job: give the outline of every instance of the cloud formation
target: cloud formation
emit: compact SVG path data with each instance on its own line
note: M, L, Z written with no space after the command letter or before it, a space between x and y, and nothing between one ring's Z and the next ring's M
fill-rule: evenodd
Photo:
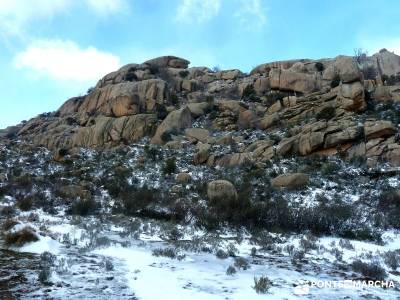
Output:
M53 79L70 81L83 82L96 80L106 74L117 69L121 66L120 59L115 55L101 51L93 47L81 48L72 41L56 40L43 40L34 42L23 51L17 54L14 59L14 65L19 69L26 69L42 75L48 76Z
M262 0L237 0L240 2L239 9L235 16L238 20L241 26L242 27L249 30L261 28L265 24L267 20L262 2Z
M189 23L196 22L200 23L207 21L216 16L219 12L221 5L221 0L182 0L177 9L176 21L183 22Z
M74 7L84 4L88 10L100 15L108 15L123 12L127 5L127 0L87 0L81 1L59 0L0 0L0 35L20 35L31 21L42 19L49 19Z

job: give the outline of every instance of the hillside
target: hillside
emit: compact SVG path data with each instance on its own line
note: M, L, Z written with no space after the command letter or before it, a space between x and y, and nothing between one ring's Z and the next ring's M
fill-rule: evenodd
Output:
M303 287L304 281L327 280L390 280L397 283L395 288L310 289L308 299L332 299L333 295L355 299L395 299L399 292L400 258L400 56L383 49L374 55L341 56L320 60L302 59L263 63L247 74L236 70L214 70L204 67L189 67L189 61L173 56L160 57L138 64L129 64L103 77L84 95L67 100L57 111L42 114L32 119L0 131L0 219L2 223L0 271L0 298L7 297L64 299L84 296L88 299L264 299L299 299L295 286ZM267 295L263 294L263 283L267 288Z

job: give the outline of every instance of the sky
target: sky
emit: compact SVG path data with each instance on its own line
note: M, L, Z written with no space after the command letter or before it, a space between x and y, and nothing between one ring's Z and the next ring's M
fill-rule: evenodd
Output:
M363 0L139 0L0 0L0 128L16 124L23 120L27 120L41 113L57 110L63 102L72 97L85 94L104 75L128 63L141 63L148 59L164 55L175 55L189 60L192 66L219 67L223 69L237 68L247 72L261 63L284 59L333 57L340 54L353 55L355 48L362 48L371 55L383 47L400 55L400 0L367 1Z

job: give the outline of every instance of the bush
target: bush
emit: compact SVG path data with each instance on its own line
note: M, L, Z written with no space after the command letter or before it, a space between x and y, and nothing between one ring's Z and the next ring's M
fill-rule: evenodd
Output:
M175 157L171 157L167 159L166 160L162 170L163 174L171 174L176 173L177 169L176 163L176 159Z
M154 195L156 195L158 190L150 189L146 185L142 187L137 189L132 188L125 192L120 193L120 197L122 201L124 209L123 213L127 215L138 215L143 210L147 208L149 204L157 202Z
M322 72L324 69L324 65L320 62L316 62L315 65L315 67L318 72Z
M259 96L258 98L255 91L253 85L249 84L251 85L247 85L243 91L242 98L243 100L248 101L255 102L259 102L260 100Z
M4 238L6 246L15 246L20 247L27 243L32 242L38 241L39 240L37 236L34 232L30 227L24 227L24 228L18 231L5 234Z
M339 74L335 74L332 80L330 86L332 87L330 88L335 88L335 87L339 86L339 85L341 81Z
M242 257L235 257L234 260L234 265L236 268L246 270L250 268L250 264L249 264L248 260Z
M223 250L221 249L219 249L216 253L216 257L220 259L225 259L229 257L229 254Z
M285 97L289 96L290 94L285 92L277 91L271 91L271 92L265 95L265 100L263 101L266 106L270 106L277 102L278 101L282 100Z
M172 259L176 259L181 260L185 258L185 255L179 254L178 253L175 248L158 248L153 250L152 255L155 256L160 257L158 256L167 257Z
M261 276L260 278L254 277L254 284L253 289L259 294L266 294L272 285L272 281L266 276Z
M235 267L231 266L229 266L226 271L226 274L230 276L234 275L237 271Z
M51 271L50 267L43 267L39 269L39 271L38 278L39 282L45 285L49 285L50 284L51 272Z
M380 265L378 262L369 263L365 263L360 260L356 260L352 262L351 266L353 271L361 274L368 279L375 280L384 280L387 276L386 272L385 271Z
M387 222L389 226L393 226L395 228L400 228L400 193L398 190L392 189L387 191L386 191L381 194L378 201L378 210L384 212L387 218Z
M154 161L162 159L162 152L160 151L155 147L147 145L145 145L144 150L144 151L146 155L150 160Z
M336 109L334 107L328 106L329 107L324 107L318 114L317 112L316 118L318 121L321 120L326 120L326 121L335 117Z
M389 267L394 271L399 267L400 263L400 256L394 251L389 251L384 254L384 258L385 264Z
M74 201L68 211L69 214L84 216L95 214L99 207L95 200L91 199L79 199L75 201Z
M5 231L9 231L11 229L16 225L20 223L19 222L13 219L9 218L8 218L3 222L2 227L2 229Z
M21 198L16 201L16 205L20 210L24 211L28 211L32 209L33 204L33 200L31 196L29 196Z

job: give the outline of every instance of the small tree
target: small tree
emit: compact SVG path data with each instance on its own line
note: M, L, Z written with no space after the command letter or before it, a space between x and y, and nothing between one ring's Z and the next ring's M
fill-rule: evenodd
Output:
M175 173L177 169L176 163L176 159L175 157L171 157L167 159L166 160L162 170L164 174L171 174Z

